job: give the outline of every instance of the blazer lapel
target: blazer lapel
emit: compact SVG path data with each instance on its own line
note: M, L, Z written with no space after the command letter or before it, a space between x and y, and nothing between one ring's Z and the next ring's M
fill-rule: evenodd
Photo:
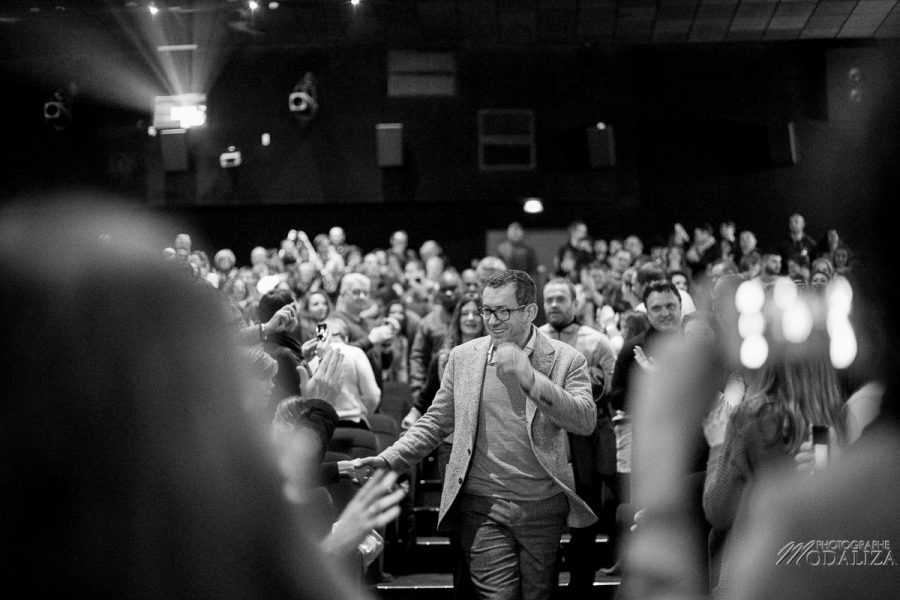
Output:
M490 337L483 337L471 346L469 352L457 367L463 369L463 375L460 379L461 384L459 389L454 391L454 395L462 400L463 407L457 404L457 408L463 408L463 419L460 424L463 431L470 431L473 436L477 428L479 410L487 361L487 353L490 346Z
M535 338L534 348L531 357L531 363L533 368L537 371L549 377L550 372L553 364L555 351L547 340L546 336L535 328L534 332ZM529 398L526 404L526 420L529 425L532 421L537 408L536 403Z

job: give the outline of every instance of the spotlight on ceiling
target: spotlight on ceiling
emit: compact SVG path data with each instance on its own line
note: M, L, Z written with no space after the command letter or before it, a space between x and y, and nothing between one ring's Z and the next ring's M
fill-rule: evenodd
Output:
M254 0L250 0L248 3L248 8L249 6L250 11L254 11L258 9L259 8L259 4Z
M159 13L159 9L155 4L151 2L148 6L148 10L151 16L155 16Z
M532 214L539 214L543 212L544 208L542 200L539 198L534 197L530 197L523 200L523 209L525 213Z
M317 92L316 88L315 77L311 72L306 72L303 77L295 86L293 90L289 95L289 109L300 122L305 125L314 118L318 110Z
M65 93L59 90L53 93L52 99L44 104L43 114L45 121L51 125L55 131L64 131L70 126L72 118L71 115L71 104L69 99Z

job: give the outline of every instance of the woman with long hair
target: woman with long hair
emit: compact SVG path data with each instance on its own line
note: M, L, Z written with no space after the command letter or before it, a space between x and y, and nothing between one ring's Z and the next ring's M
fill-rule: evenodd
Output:
M321 290L308 292L300 303L299 324L294 336L302 343L304 343L315 338L317 325L331 315L334 310L334 306L327 293Z
M711 535L711 582L714 587L717 579L717 566L723 539L734 523L744 498L757 479L793 467L794 458L803 442L807 440L813 425L824 425L835 431L839 440L845 439L846 428L842 413L843 399L837 380L836 372L825 352L811 350L800 356L785 355L774 358L747 376L744 398L732 414L724 434L724 440L710 440L711 445L703 496L704 512L714 531Z

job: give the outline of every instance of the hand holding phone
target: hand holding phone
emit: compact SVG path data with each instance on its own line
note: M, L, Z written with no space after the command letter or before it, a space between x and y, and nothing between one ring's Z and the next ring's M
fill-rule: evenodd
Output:
M829 459L829 434L828 427L823 425L810 425L810 435L813 447L813 470L818 471L826 467Z

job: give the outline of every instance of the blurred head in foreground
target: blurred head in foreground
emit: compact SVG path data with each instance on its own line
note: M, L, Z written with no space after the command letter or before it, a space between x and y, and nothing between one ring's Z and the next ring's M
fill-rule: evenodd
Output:
M2 338L7 346L0 363L8 398L0 409L0 549L2 579L11 589L28 589L36 596L147 598L331 598L356 597L324 566L280 496L280 478L264 433L242 409L243 382L223 320L222 304L206 286L197 285L159 256L165 240L164 226L144 215L127 214L111 206L70 208L44 205L37 209L19 206L0 212L0 265L7 279L0 293ZM52 248L32 243L48 236L55 241Z

